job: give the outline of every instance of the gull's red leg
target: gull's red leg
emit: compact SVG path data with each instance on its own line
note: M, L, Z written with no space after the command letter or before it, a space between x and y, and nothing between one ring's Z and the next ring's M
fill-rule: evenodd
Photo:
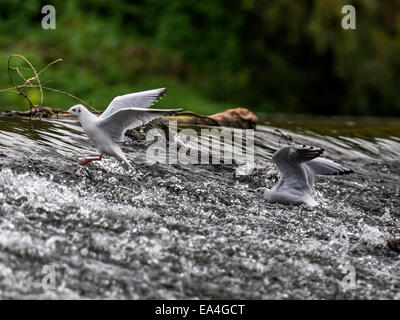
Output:
M79 163L79 164L83 166L90 162L94 161L98 161L102 160L102 156L101 155L97 158L90 158L86 159Z

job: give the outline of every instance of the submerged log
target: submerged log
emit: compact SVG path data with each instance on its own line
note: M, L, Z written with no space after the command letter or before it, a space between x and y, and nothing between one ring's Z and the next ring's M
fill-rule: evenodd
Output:
M258 117L254 113L249 110L245 108L235 108L233 109L229 109L223 112L208 116L199 115L195 113L189 112L181 112L174 116L170 116L164 117L164 119L171 120L176 120L178 123L178 125L195 125L218 126L222 126L245 129L254 129L258 121Z
M143 127L154 127L156 123L166 125L169 120L177 121L178 125L183 126L222 126L245 129L251 129L255 127L259 118L252 112L245 108L235 108L233 109L229 109L223 112L207 116L197 114L193 112L187 111L178 112L175 116L168 116L161 118L161 123L158 121L152 122L152 125L146 125ZM69 115L62 114L63 110L53 109L49 107L40 107L42 108L32 109L32 111L8 111L0 113L0 116L14 116L21 117L44 118L70 118Z
M168 125L170 121L176 121L178 127L189 127L194 128L204 126L210 126L217 127L221 126L234 128L245 129L255 128L258 120L257 116L246 108L238 108L234 109L229 109L223 112L208 116L201 115L188 111L179 112L175 115L171 116L167 116L153 120L145 125L132 129L127 130L125 134L126 136L141 140L145 139L146 132L154 128L163 130L167 137L169 133L169 127Z
M14 110L2 112L1 111L0 116L9 117L21 117L42 118L50 118L57 114L58 114L64 111L62 110L53 109L49 107L42 107L40 108L33 108L32 110L24 111L18 111Z

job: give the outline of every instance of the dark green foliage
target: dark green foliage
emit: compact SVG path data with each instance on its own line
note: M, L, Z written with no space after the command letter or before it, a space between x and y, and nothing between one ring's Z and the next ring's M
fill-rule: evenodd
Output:
M399 39L400 1L291 0L262 1L258 0L207 1L189 0L144 0L131 2L123 0L58 1L20 0L8 1L0 0L0 87L9 87L5 58L12 53L19 53L27 56L39 69L56 58L63 58L64 62L49 69L43 77L55 80L52 86L79 96L99 108L103 107L116 95L144 89L165 86L169 87L169 93L160 101L160 106L181 107L203 113L217 112L227 107L243 106L259 112L287 112L325 114L382 115L400 115L400 43ZM57 12L57 30L43 30L41 26L41 7L46 4L53 4ZM357 11L357 30L342 30L342 6L353 3ZM66 97L48 92L44 104L64 109L75 102ZM15 106L26 106L20 97L3 93L0 97L0 109L6 109Z

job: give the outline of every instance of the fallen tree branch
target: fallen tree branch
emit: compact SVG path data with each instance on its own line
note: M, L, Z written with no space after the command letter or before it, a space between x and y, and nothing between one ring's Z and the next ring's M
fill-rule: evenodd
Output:
M56 89L48 87L43 86L40 80L39 76L47 70L51 66L56 63L63 61L63 59L58 59L49 63L42 69L38 72L31 62L23 56L18 54L11 54L8 59L8 72L10 80L13 84L13 87L0 90L0 92L12 92L22 96L28 101L29 105L29 112L30 116L37 115L39 111L40 114L49 112L49 108L43 108L44 94L43 90L46 90L54 92L63 94L72 98L78 101L82 104L86 106L96 113L101 113L88 103L77 97L69 93ZM13 58L18 58L23 60L30 68L23 68L26 70L31 70L35 75L27 79L20 70L22 67L11 66L11 62ZM38 88L40 92L40 103L37 105L34 104L30 98L28 92L27 88ZM12 70L16 71L18 75L24 82L23 84L19 85L16 83L12 75Z

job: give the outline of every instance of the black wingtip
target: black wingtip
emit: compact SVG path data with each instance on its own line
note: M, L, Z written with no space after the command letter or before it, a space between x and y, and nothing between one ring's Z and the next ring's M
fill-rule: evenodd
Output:
M298 150L296 151L302 154L306 153L310 153L308 152L312 151L318 154L318 156L322 155L325 150L325 149L317 147L312 146L308 146L303 144L300 148L295 148Z
M159 99L164 96L167 92L168 91L166 87L162 88L160 88L161 90L158 96L158 100Z
M154 90L160 90L158 94L155 98L152 104L152 105L157 102L166 94L167 90L167 88L159 88Z

